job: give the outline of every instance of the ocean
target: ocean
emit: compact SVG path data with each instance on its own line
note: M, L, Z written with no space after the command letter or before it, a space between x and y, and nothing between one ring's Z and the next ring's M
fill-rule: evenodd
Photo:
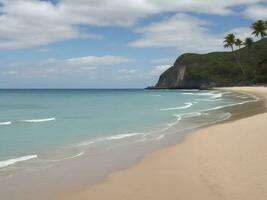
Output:
M122 144L137 143L148 141L159 141L171 134L179 135L182 131L196 128L231 118L231 113L223 111L222 108L258 101L256 97L250 95L219 91L191 90L154 90L132 89L54 89L28 90L0 90L0 174L9 172L9 175L15 171L32 168L38 169L54 162L69 159L74 159L91 151L100 151L104 148Z

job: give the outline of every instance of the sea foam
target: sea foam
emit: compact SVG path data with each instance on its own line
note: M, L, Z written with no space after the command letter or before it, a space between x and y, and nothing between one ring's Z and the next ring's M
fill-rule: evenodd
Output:
M101 141L110 140L115 140L122 139L135 136L143 134L144 133L128 133L126 134L122 134L110 136L100 139Z
M51 118L37 119L23 120L20 121L22 122L35 123L42 122L53 121L57 119L53 117Z
M0 161L0 168L10 166L8 165L12 165L18 162L26 161L32 159L37 158L37 155L27 155L29 156L25 156L17 158L7 160L3 161Z
M166 108L160 109L158 110L164 111L177 110L190 108L193 104L194 103L189 102L184 104L186 105L185 106L177 107Z
M103 142L111 140L120 140L122 139L131 137L139 135L144 135L144 133L127 133L123 134L113 135L111 136L103 137L92 140L81 142L77 144L74 145L74 147L78 147L89 146L97 142Z
M181 94L185 95L189 95L202 96L207 96L212 99L220 98L222 97L224 93L220 93L210 92L196 93L186 92Z
M0 126L7 125L11 125L13 123L9 121L7 122L0 122Z

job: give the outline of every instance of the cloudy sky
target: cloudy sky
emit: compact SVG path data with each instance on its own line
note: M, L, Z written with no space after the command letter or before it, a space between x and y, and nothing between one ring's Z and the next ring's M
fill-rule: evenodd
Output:
M222 0L218 1L212 0L0 0L0 88L139 88L154 84L160 73L172 65L178 55L186 52L203 53L223 50L222 43L224 35L230 32L235 32L241 39L250 35L249 25L256 19L267 19L267 0Z

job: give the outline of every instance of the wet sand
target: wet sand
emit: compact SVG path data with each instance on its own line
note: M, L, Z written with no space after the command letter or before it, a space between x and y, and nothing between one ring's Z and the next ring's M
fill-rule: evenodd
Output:
M139 163L125 170L113 173L104 181L94 185L76 188L72 191L67 191L62 195L56 197L56 199L73 200L83 200L87 199L100 200L106 199L113 200L160 200L165 199L172 200L212 200L223 199L236 200L267 199L267 113L263 113L248 117L215 125L195 131L187 136L184 142L152 153L148 155ZM232 88L219 88L223 89L254 94L263 98L267 104L267 88L263 87L236 87Z

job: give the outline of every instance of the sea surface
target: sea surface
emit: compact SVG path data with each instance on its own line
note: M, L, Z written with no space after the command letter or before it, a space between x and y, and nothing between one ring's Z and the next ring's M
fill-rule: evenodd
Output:
M159 141L169 134L177 134L181 131L203 126L231 118L231 113L221 111L221 108L244 104L259 100L255 97L249 95L218 91L180 90L172 90L114 89L94 89L82 90L62 89L50 90L0 90L0 174L32 167L37 169L45 163L57 162L68 159L73 159L82 155L94 148L94 151L100 150L107 145L111 146L129 142Z

